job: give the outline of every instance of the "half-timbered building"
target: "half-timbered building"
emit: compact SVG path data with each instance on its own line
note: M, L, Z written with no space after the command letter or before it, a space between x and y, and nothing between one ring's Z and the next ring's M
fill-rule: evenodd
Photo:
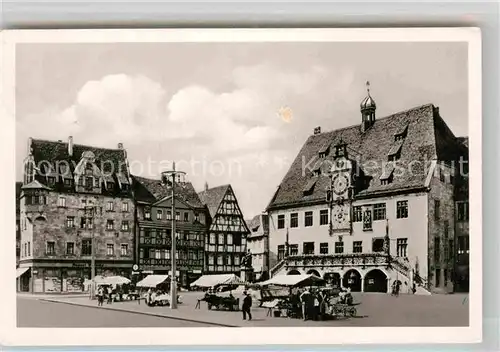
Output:
M231 185L226 185L210 188L206 185L205 190L199 193L199 197L202 203L206 206L208 218L208 232L205 242L205 272L210 274L213 273L231 273L240 274L241 260L247 252L246 240L250 232L248 228Z

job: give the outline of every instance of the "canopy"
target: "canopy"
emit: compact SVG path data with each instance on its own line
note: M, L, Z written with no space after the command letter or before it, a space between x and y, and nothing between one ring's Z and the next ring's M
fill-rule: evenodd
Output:
M293 287L298 286L306 286L315 285L324 282L323 279L311 274L307 275L279 275L274 277L269 280L260 283L261 286L273 285Z
M131 282L129 279L121 276L96 276L94 279L95 283L105 285L116 285L127 284Z
M31 268L29 267L26 267L22 268L17 268L16 271L16 278L20 277L23 274Z
M221 274L217 275L203 275L189 286L194 287L213 287L221 285L240 285L245 283L238 277L234 274Z
M139 287L153 288L167 280L169 276L167 275L149 275L142 280L138 282L136 286Z

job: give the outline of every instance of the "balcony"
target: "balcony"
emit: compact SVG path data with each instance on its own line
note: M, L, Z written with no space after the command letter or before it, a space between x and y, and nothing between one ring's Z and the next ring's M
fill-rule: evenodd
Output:
M284 259L284 263L288 268L299 267L338 267L343 268L349 266L359 266L364 267L390 265L390 260L386 254L376 253L371 253L367 254L361 253L359 254L333 254L315 255L317 254L309 255L292 255Z

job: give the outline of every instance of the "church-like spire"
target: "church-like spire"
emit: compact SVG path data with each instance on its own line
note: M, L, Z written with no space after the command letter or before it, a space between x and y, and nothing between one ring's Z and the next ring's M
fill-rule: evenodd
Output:
M361 101L360 108L362 116L362 123L361 127L363 133L368 129L374 124L375 120L375 116L376 104L374 100L370 94L370 82L368 81L366 82L367 96Z

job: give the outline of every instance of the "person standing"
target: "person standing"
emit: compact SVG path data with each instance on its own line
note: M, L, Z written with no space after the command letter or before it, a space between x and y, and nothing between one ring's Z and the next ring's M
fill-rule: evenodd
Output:
M300 300L302 304L302 316L304 321L310 318L310 311L309 307L311 298L311 293L306 287L300 296Z
M247 291L244 291L244 297L242 307L243 316L243 320L246 320L246 316L248 315L248 320L252 320L251 310L252 302L251 296L249 295Z
M104 293L102 287L99 287L97 292L98 306L102 306L103 304L104 297Z

